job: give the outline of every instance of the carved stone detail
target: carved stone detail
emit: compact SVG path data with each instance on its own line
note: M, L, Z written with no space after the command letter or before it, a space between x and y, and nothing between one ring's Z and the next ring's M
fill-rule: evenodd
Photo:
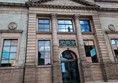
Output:
M111 25L108 25L108 29L111 31L115 31L115 28L113 24L109 24Z
M10 24L9 22L8 29L11 30L15 30L17 28L17 24L15 22L11 22Z

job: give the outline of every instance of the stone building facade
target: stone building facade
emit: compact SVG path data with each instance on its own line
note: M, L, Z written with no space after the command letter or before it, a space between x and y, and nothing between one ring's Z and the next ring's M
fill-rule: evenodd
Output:
M118 1L116 0L57 0L0 0L0 67L0 83L97 83L107 82L111 83L114 82L118 82L118 35L117 36L118 30Z

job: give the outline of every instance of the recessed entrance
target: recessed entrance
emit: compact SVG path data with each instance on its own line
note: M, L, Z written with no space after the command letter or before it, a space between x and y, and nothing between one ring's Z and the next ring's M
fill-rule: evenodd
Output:
M78 70L77 59L77 58L74 52L70 51L71 50L68 50L64 51L61 55L60 60L61 58L61 62L62 74L63 83L80 83L80 78Z

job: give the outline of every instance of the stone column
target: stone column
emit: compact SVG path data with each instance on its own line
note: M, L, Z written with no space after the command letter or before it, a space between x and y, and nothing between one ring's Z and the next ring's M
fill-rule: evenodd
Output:
M81 75L82 79L81 82L82 80L82 83L84 82L83 81L87 82L85 81L90 81L93 79L91 77L90 66L87 62L86 60L86 56L84 46L82 34L80 26L79 15L75 15L74 17L75 21L75 24L77 36L77 41L78 45L77 43L78 47L78 51L80 58L80 65L79 65L81 68L81 72L83 73L79 73L83 75Z
M27 45L27 50L26 59L25 68L24 72L25 70L24 83L36 83L36 79L35 81L36 77L36 76L35 73L36 75L35 69L36 71L35 65L36 65L35 61L36 63L36 57L35 59L36 55L36 22L37 24L36 18L36 14L29 14L28 29Z
M57 15L55 14L51 14L52 20L52 48L53 58L52 69L53 79L53 83L62 83L62 79L61 68L59 56L58 43L57 30L58 29L57 22Z

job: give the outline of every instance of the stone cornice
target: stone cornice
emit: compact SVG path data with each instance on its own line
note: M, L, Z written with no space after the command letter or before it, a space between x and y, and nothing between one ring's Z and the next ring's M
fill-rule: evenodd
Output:
M114 12L118 12L118 8L104 8L100 7L102 8L98 9L98 11L103 11Z
M0 30L0 33L22 33L24 31L22 30Z
M94 3L83 0L72 0L72 1L83 4L83 5L90 6L99 6L95 4Z
M114 3L118 3L118 0L95 0L95 2L109 2Z
M94 4L94 3L83 0L70 0L81 4L82 4L86 6L93 6L97 7L99 5ZM42 3L50 1L55 1L53 0L31 0L26 3L31 5L32 3L33 5L38 3Z
M24 3L14 3L4 2L0 2L0 6L16 6L21 7L25 7L27 5Z
M98 7L90 6L84 6L86 7L82 6L66 6L62 5L64 6L60 5L50 5L38 4L32 4L31 8L32 7L36 7L47 8L52 8L65 9L82 9L87 10L85 9L89 10L93 10L98 9ZM30 7L29 3L28 6Z
M105 31L106 34L118 34L118 31Z
M105 8L97 6L68 6L54 5L47 5L36 3L38 4L32 4L32 5L28 3L12 3L4 2L0 2L0 6L9 6L16 7L14 6L19 7L33 7L46 8L51 8L64 9L78 9L87 10L91 10L104 11L109 11L112 12L110 11L117 12L118 12L118 8Z
M27 2L31 2L36 3L39 2L37 3L42 3L50 1L55 1L53 0L31 0Z

